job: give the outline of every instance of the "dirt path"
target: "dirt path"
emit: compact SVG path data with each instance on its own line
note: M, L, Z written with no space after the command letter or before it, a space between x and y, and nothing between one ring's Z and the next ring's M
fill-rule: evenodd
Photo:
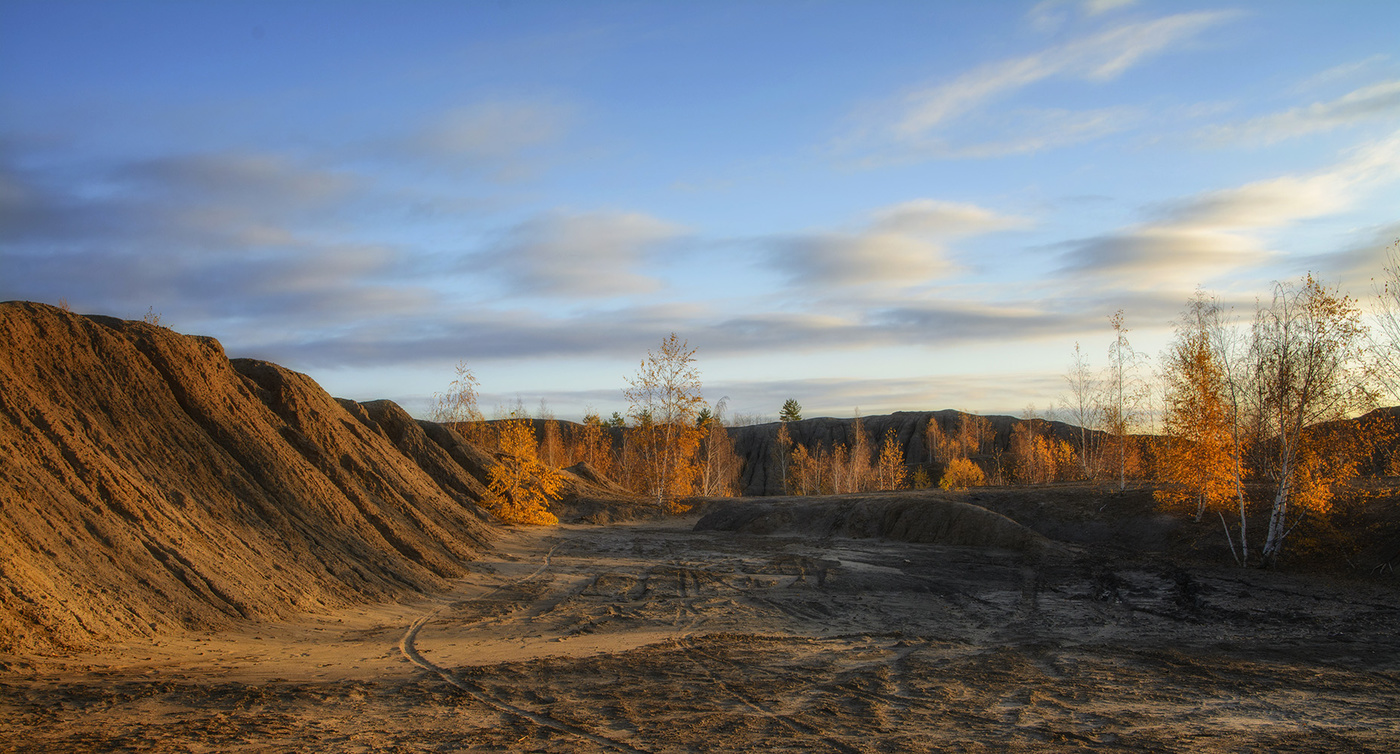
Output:
M409 603L316 616L227 636L198 637L71 658L12 658L0 681L0 750L259 751L732 751L1157 750L1400 751L1400 607L1393 587L1227 569L1181 568L1166 562L1077 556L1038 562L1005 552L864 540L822 540L690 531L685 521L606 527L567 526L513 533L449 592Z
M399 648L403 655L415 665L435 674L448 683L462 690L478 702L507 714L532 722L542 727L574 736L611 749L638 754L646 753L612 739L590 732L548 716L532 712L492 697L480 687L458 677L449 670L427 660L419 651L416 644L418 635L422 628L442 612L438 609L414 622L400 639ZM542 564L537 570L525 577L509 583L515 585L532 580L549 568L556 545L545 556ZM485 593L482 598L489 598L502 588L498 587Z

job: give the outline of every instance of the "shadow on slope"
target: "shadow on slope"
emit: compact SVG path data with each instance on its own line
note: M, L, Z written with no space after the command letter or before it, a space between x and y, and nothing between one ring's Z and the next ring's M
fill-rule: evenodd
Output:
M696 530L730 531L753 534L794 534L821 537L878 538L915 543L994 548L1036 555L1070 552L1068 548L999 513L936 493L907 492L903 493L874 493L816 498L784 497L706 503L704 514L695 525Z

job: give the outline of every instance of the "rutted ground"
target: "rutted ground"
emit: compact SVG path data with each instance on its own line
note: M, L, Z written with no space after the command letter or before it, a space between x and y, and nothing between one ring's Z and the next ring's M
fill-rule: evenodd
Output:
M1160 559L1105 559L1069 552L1035 558L1005 551L867 540L804 538L690 531L691 520L603 527L571 526L510 533L449 592L416 602L346 610L250 631L119 647L78 658L17 661L0 679L0 750L460 751L689 751L763 749L783 751L988 751L1009 749L1391 751L1400 749L1400 610L1392 587L1229 569L1180 568Z

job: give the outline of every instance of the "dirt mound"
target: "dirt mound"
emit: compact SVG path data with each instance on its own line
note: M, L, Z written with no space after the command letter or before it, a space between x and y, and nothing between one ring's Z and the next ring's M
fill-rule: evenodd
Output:
M1002 515L976 505L914 493L893 495L887 494L828 497L813 501L796 498L780 498L709 505L708 511L695 525L696 530L730 531L757 534L795 534L821 537L878 538L915 543L994 548L1036 554L1063 551L1064 547Z
M0 541L0 649L19 650L226 625L238 619L269 619L302 610L396 597L406 591L441 587L490 539L489 517L476 508L488 460L444 428L415 421L392 403L359 404L333 399L306 376L256 360L228 360L218 342L139 322L76 315L32 302L0 303Z
M563 484L560 499L550 504L550 509L561 521L602 524L658 517L663 514L660 508L603 476L585 462L581 462L562 470Z

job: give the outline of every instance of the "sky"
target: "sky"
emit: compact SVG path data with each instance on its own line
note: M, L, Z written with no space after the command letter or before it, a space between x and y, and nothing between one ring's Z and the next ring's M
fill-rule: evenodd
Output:
M1275 283L1310 273L1364 301L1400 228L1400 3L1075 1L1017 2L19 2L0 0L0 300L65 301L74 311L139 319L150 311L178 332L216 336L230 356L266 359L309 375L338 397L394 400L421 417L464 360L479 380L483 409L519 402L569 418L627 410L622 391L643 357L673 331L694 350L708 400L726 400L729 415L774 418L786 398L797 398L808 417L946 409L1015 414L1055 407L1076 342L1095 367L1106 364L1110 314L1122 308L1133 347L1151 356L1163 350L1186 299L1201 287L1246 316Z

